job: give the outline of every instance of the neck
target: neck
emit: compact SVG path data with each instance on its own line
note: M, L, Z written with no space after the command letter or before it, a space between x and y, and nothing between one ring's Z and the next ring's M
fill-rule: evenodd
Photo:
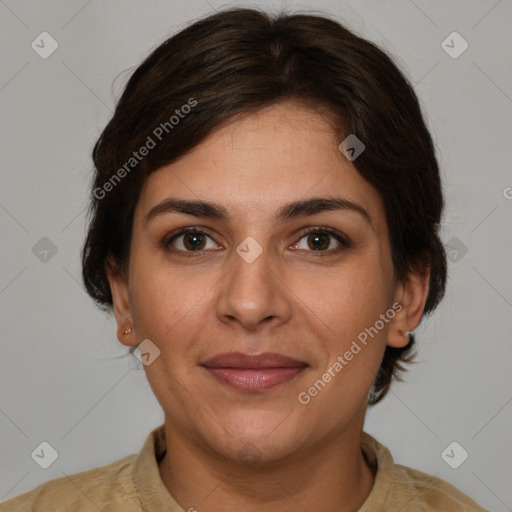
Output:
M216 512L229 512L242 509L246 512L269 510L276 512L290 512L302 509L323 512L335 510L342 512L355 512L360 508L370 493L375 479L375 472L368 465L360 449L361 429L350 433L344 433L336 438L322 441L323 446L315 445L300 454L296 454L278 462L254 463L243 463L229 460L197 446L196 442L183 437L183 433L171 428L166 420L167 453L160 463L161 478L172 496L184 510Z

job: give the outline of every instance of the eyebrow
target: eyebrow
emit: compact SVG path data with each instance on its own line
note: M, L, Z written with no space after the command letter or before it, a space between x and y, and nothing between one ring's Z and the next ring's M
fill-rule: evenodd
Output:
M341 210L354 212L359 214L373 227L371 217L364 207L347 199L339 197L333 197L321 198L317 197L304 200L295 201L284 205L279 209L275 215L275 223L281 223L288 220L316 214L326 211ZM145 216L145 224L155 218L168 213L181 213L202 218L206 218L213 219L225 222L229 222L232 218L230 214L226 208L222 206L211 202L199 200L186 200L174 198L167 198L150 209Z

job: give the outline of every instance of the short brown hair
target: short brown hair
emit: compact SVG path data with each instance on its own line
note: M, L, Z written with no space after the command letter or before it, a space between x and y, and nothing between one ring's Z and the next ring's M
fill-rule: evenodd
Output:
M149 174L192 150L215 128L237 114L247 114L284 100L294 100L327 109L336 122L341 142L348 134L355 134L367 148L353 163L361 176L379 192L384 204L396 281L403 281L412 270L421 274L430 267L429 293L423 314L433 311L444 295L447 270L445 249L438 235L444 202L435 149L413 88L390 57L374 44L356 35L336 21L325 16L281 13L273 16L255 9L228 9L199 20L159 45L132 74L110 120L95 145L93 155L95 170L90 209L90 222L82 254L83 278L87 292L102 309L112 309L112 298L106 272L107 257L112 256L122 270L127 268L134 210L144 183ZM405 348L387 347L369 399L370 404L377 403L388 391L392 377L405 369L402 363L412 361L411 350L416 340L412 334ZM120 172L135 152L148 141L157 126L166 126L165 137L129 172ZM192 98L196 105L175 124L169 119L182 105L191 104Z

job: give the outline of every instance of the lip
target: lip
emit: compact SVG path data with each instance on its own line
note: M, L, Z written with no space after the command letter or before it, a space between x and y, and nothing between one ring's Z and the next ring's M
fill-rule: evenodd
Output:
M254 355L233 352L217 355L201 364L211 375L219 381L235 389L248 392L258 392L266 390L289 381L305 370L309 365L305 363L280 354L272 353L265 353Z

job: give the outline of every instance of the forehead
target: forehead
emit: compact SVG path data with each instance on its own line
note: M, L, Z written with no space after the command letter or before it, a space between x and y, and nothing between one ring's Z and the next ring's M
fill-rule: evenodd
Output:
M315 197L337 196L364 205L380 231L383 220L383 205L379 194L359 173L352 163L345 159L338 148L341 135L336 134L332 124L316 111L292 102L286 102L232 120L213 131L204 141L177 161L150 174L143 188L135 215L143 215L156 204L168 197L176 197L193 200L206 200L218 203L230 210L237 219L252 218L255 222L258 217L272 214L284 203Z

